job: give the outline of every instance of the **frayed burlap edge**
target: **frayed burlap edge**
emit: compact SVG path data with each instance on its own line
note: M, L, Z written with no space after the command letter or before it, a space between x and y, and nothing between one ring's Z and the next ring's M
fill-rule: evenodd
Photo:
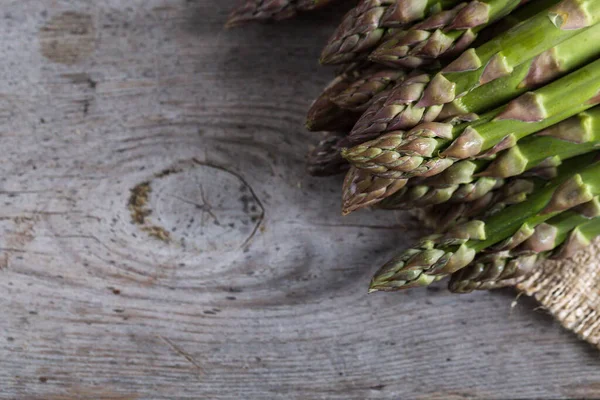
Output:
M533 297L567 329L575 333L582 339L600 348L600 279L599 268L600 238L593 242L588 248L579 252L573 258L556 261L547 261L540 263L528 277L515 285L518 290Z
M507 282L505 286L514 286L521 292L534 298L565 328L575 333L580 338L600 348L600 237L587 248L580 251L571 258L562 260L541 262L534 269L530 275L513 282ZM435 221L428 217L427 210L413 213L416 217L430 227L435 226Z

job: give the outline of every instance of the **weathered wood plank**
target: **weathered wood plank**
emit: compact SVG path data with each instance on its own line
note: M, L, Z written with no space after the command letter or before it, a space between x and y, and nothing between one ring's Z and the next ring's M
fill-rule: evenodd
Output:
M304 152L316 138L302 129L305 108L330 76L314 60L341 12L326 12L275 25L227 31L220 30L233 1L134 0L128 1L25 0L6 2L0 13L0 132L5 153L0 168L0 266L0 398L33 399L200 399L345 399L559 398L600 396L600 373L596 351L560 328L532 302L521 297L513 309L514 291L456 296L434 288L389 295L367 295L365 289L374 266L412 238L402 214L366 212L344 218L339 215L339 179L309 179L303 171Z

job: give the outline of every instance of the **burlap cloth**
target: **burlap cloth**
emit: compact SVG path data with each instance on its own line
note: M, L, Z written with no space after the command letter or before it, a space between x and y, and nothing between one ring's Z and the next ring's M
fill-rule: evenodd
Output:
M499 287L513 286L526 295L533 296L562 326L578 335L578 337L600 348L600 273L600 236L587 248L578 252L571 258L554 261L546 261L538 264L530 275L511 281L506 282ZM428 228L433 230L436 226L436 216L425 209L419 209L409 213L421 224L419 229Z
M597 238L589 248L582 250L569 259L539 263L531 274L519 282L515 282L514 286L520 291L533 297L546 309L567 329L575 333L582 339L600 348L600 273L600 238Z

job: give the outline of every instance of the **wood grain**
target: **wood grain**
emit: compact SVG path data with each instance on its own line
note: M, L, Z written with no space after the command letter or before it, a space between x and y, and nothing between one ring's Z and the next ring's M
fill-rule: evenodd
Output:
M291 22L226 31L220 29L234 1L134 0L124 1L6 0L0 14L0 134L2 138L0 236L0 399L423 399L600 397L600 363L596 351L565 331L531 301L508 291L460 296L448 294L441 286L396 294L366 295L367 282L377 264L414 238L405 215L365 211L345 218L338 213L341 178L311 179L304 172L304 153L318 138L302 129L304 111L331 74L317 65L318 51L344 10L306 15Z

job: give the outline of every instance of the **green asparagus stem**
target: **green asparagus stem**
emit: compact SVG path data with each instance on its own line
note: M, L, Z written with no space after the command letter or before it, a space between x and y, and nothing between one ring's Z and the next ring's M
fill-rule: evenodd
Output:
M534 135L525 138L519 141L516 146L502 152L480 172L478 176L487 176L504 177L515 176L538 166L554 166L565 160L591 151L600 147L600 106L590 109L543 130Z
M501 285L503 281L512 280L525 276L530 273L536 262L551 257L562 257L569 256L600 234L600 204L597 197L591 201L573 209L562 213L537 226L532 236L515 249L506 251L496 252L480 255L468 266L452 274L449 284L450 291L458 293L466 293L479 289L485 289ZM567 245L562 246L569 238L573 233L576 240L571 240ZM583 229L586 233L582 242L580 233Z
M519 203L526 200L528 196L543 186L548 181L540 178L531 177L529 178L520 178L510 180L499 188L486 194L480 198L474 201L459 203L448 203L432 206L428 206L418 210L421 218L427 225L431 227L437 232L445 232L451 227L465 222L473 218L480 219L484 219L499 212L508 206Z
M559 166L542 166L529 171L524 175L508 179L505 184L473 201L465 202L441 204L427 207L423 210L421 217L438 232L445 232L450 227L467 221L472 218L485 219L500 212L508 206L520 203L526 200L528 196L544 187L550 179L563 179L575 173L584 166L594 163L598 158L598 152L594 151L563 161Z
M431 64L440 58L461 54L476 39L477 35L482 29L512 12L522 2L518 0L474 0L467 3L460 3L450 10L440 12L413 26L397 33L371 53L369 59L374 62L394 67L399 67L415 68ZM530 12L527 19L546 8L556 4L559 0L544 0L540 2L534 2L535 7L530 7L536 12Z
M478 86L511 73L516 66L565 40L578 34L581 30L594 25L600 20L600 3L594 0L563 0L558 4L540 13L488 42L477 49L471 49L465 52L456 60L446 67L432 79L430 84L425 88L417 106L425 107L448 103Z
M471 202L479 199L498 188L504 184L504 180L500 178L490 178L479 178L473 182L438 187L428 185L425 181L424 183L404 188L400 191L384 199L378 206L378 208L389 209L407 209L423 207L448 203L454 203Z
M458 0L361 0L358 5L347 14L328 42L321 55L321 64L337 64L349 62L366 57L371 49L375 48L383 40L394 32L394 28L422 19L430 15L453 6L459 2Z
M371 283L371 291L389 291L410 287L427 285L439 277L454 273L471 263L477 254L486 249L494 251L509 250L516 247L532 235L536 226L563 212L591 200L600 194L600 163L596 162L565 180L556 179L542 189L535 192L526 201L511 206L484 220L471 220L464 224L454 227L447 234L424 238L418 247L406 250L386 264L376 273Z
M453 127L449 124L437 123L421 124L405 134L390 134L350 149L342 149L342 155L357 167L369 170L374 174L381 177L403 179L415 176L433 176L448 168L457 160L475 157L488 157L500 151L514 146L518 140L562 121L597 104L600 100L600 59L578 70L533 92L529 92L510 102L505 106L485 114L479 119L471 123L465 123Z
M597 217L588 222L577 227L570 232L560 247L550 254L548 258L555 259L563 259L571 257L581 250L590 245L591 241L600 235L600 224Z
M473 263L451 275L450 281L447 288L454 293L469 293L475 290L487 290L505 286L509 282L514 282L514 280L525 277L530 274L537 263L543 259L543 255L537 254L531 254L511 257L509 252L493 253L493 255L485 255L474 261Z
M511 73L480 86L442 106L424 107L417 107L412 100L416 101L429 82L429 76L424 74L405 81L397 85L386 94L386 98L381 98L364 112L352 130L349 138L355 143L361 143L391 131L411 129L419 123L431 121L440 121L459 115L484 112L501 105L526 92L537 88L596 59L600 53L600 46L597 46L597 39L600 35L600 24L597 24L535 56L516 67Z
M415 185L409 185L382 201L379 207L387 209L406 209L441 204L447 202L469 202L479 199L503 183L503 179L521 174L534 168L542 169L547 174L551 168L558 166L565 160L591 151L600 147L600 106L590 109L520 141L514 147L502 152L492 161L482 159L476 160L463 160L454 164L444 171Z
M293 17L299 12L304 11L308 11L320 8L337 0L244 0L241 4L232 11L225 26L228 28L238 26L246 23L253 22L278 21Z

